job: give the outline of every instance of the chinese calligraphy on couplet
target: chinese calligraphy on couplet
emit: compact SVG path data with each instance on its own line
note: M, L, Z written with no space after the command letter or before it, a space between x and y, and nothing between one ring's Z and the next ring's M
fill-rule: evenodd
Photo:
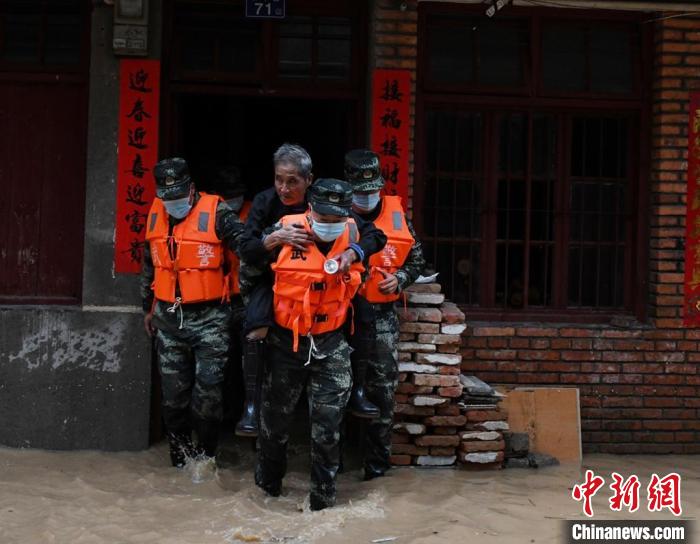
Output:
M393 70L377 69L373 75L372 98L372 150L380 156L383 176L385 183L384 194L402 196L404 207L408 205L409 144L410 132L410 103L411 89L410 72L403 70Z
M138 273L141 269L147 214L154 195L154 183L151 173L158 155L159 91L160 63L154 60L122 60L120 67L120 101L118 147L116 224L115 249L115 273Z
M690 114L688 136L688 171L686 225L685 265L685 277L684 326L700 326L700 92L691 92L690 97Z

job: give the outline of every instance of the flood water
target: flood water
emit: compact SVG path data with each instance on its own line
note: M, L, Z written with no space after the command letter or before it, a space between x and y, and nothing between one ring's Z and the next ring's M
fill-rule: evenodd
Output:
M539 469L516 469L475 472L451 469L395 469L390 476L370 482L360 482L360 470L350 470L339 477L338 507L319 512L308 511L308 451L298 448L294 451L282 498L267 498L253 484L252 470L254 455L249 447L228 445L220 467L213 473L197 463L179 471L169 466L165 443L139 453L57 452L0 448L0 543L145 543L192 544L254 542L361 544L376 541L403 543L522 543L561 542L561 519L583 519L581 505L571 498L571 487L582 480L583 469L592 468L606 479L606 485L594 499L595 519L672 519L670 512L650 514L646 509L646 486L653 471L661 476L673 471L681 473L683 518L694 518L700 510L700 458L696 456L586 456L582 467L569 465ZM608 507L610 472L640 476L642 507L635 514L612 513Z

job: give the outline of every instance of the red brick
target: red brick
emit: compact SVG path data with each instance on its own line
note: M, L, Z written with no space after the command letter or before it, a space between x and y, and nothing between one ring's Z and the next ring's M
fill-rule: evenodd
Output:
M600 360L602 357L600 352L592 351L563 351L561 354L563 360L568 361L591 361Z
M449 427L462 427L466 422L466 416L434 416L425 418L424 422L426 425L440 427L438 426Z
M460 386L446 387L440 387L437 392L439 396L444 397L453 398L460 397L462 394L463 388L460 384Z
M446 375L413 374L412 378L412 382L414 385L440 387L450 387L460 385L460 380L458 376Z
M491 451L501 451L505 449L505 442L501 439L496 441L466 441L461 443L459 447L461 452L468 453Z
M411 443L412 439L411 435L405 434L392 433L391 438L391 443L394 444L406 444Z
M395 404L394 410L396 414L400 414L418 416L429 416L435 414L434 408L430 407L419 407L408 404Z
M460 407L456 404L446 404L448 405L440 406L436 407L435 415L443 416L456 416L460 415Z
M492 360L510 360L516 357L516 350L477 350L475 356L481 359Z
M449 447L447 446L457 447L460 442L460 437L457 435L446 435L438 436L432 435L418 436L415 441L416 445L421 446L430 446Z
M546 328L526 327L518 328L516 332L517 336L537 337L540 336L549 337L553 337L558 336L558 330L553 328Z
M404 466L411 465L411 461L412 459L410 455L400 455L392 454L389 459L392 465L400 466Z
M560 336L565 337L596 337L598 333L594 329L563 328L560 331Z
M468 410L466 413L467 420L471 422L496 421L503 421L507 420L507 414L504 412L496 410Z
M512 327L487 327L474 327L472 332L473 336L513 336L515 333L515 329Z
M411 444L392 444L392 453L396 454L413 455L428 455L430 450L426 447L419 447L415 445Z
M508 346L515 349L519 349L526 348L530 347L530 341L526 338L511 337L507 343ZM499 348L507 346L505 345L492 345L491 341L497 339L489 339L489 347ZM552 340L552 343L556 341L558 340ZM554 345L551 346L554 347Z
M442 375L459 375L460 371L459 367L455 366L452 366L444 365L439 367L438 373Z

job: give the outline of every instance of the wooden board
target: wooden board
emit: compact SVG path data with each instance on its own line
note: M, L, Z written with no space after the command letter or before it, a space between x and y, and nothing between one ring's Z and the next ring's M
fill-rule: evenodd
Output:
M528 432L530 439L530 450L552 455L562 462L582 462L579 392L578 388L536 388L518 388L504 391L506 395L502 405L508 414L508 422L513 432Z

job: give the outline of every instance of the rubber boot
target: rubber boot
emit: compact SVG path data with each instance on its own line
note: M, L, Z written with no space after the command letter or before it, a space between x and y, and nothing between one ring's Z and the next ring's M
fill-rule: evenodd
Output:
M196 424L196 430L198 438L197 448L197 452L208 457L215 457L217 452L219 432L219 422L215 421L198 420Z
M351 395L348 404L348 409L353 416L361 418L374 419L380 417L380 412L377 406L369 401L365 396L364 389L364 385L366 373L366 359L352 360L353 384Z
M241 418L236 426L235 433L238 436L249 437L257 437L258 433L259 409L264 362L265 346L265 341L255 340L257 341L246 341L243 356L243 372L245 384L245 401Z
M167 435L169 444L170 458L173 467L181 468L185 466L188 458L192 458L196 456L196 451L190 435L188 433L180 432L168 432Z

